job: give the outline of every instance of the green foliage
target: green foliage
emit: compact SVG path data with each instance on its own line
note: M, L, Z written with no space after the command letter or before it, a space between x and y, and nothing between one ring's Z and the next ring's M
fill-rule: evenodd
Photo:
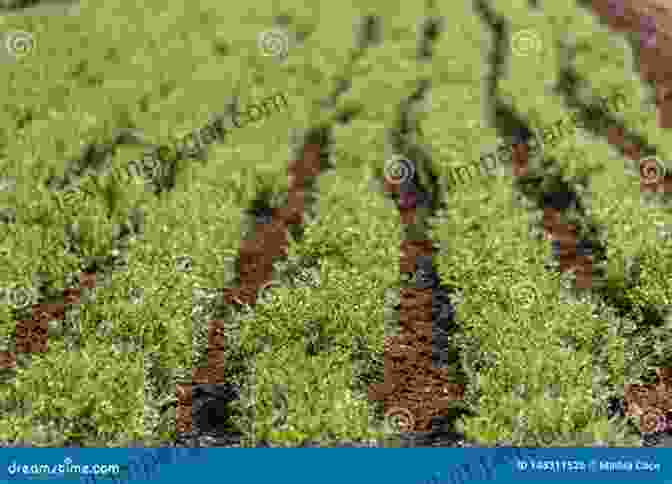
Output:
M0 205L16 209L16 221L0 233L0 287L32 287L34 272L47 272L56 287L68 287L87 257L103 258L108 279L62 323L77 328L79 346L74 350L68 335L50 337L48 353L21 367L12 383L0 383L0 400L31 402L29 415L0 414L0 440L39 439L39 445L60 445L67 439L101 445L121 445L134 439L158 442L174 437L174 410L159 411L174 393L174 382L193 365L193 337L217 310L211 299L201 307L193 292L220 289L231 282L231 260L239 249L242 212L265 187L278 206L286 187L288 127L305 126L316 119L313 101L323 99L329 82L346 63L351 40L342 36L361 13L358 2L321 3L317 19L306 2L294 2L306 41L292 48L284 64L257 54L257 33L269 27L269 19L240 5L206 0L197 6L118 0L87 7L63 29L56 17L6 17L3 27L34 31L38 49L0 72L8 103L0 113L0 174L17 178L15 191L0 191ZM506 440L518 445L636 445L625 427L601 414L601 397L649 374L652 368L669 360L669 321L651 330L648 309L672 304L670 245L657 238L655 223L670 224L670 210L642 205L638 178L628 174L603 141L582 136L578 130L544 153L557 158L568 181L589 178L590 216L608 231L608 282L604 298L619 310L608 310L595 294L565 299L565 280L543 268L549 245L529 235L530 219L540 215L515 204L511 178L480 175L445 192L446 210L433 223L432 236L442 247L437 258L443 282L462 289L457 311L471 383L467 397L477 414L460 422L469 438L489 443ZM495 130L482 124L482 26L466 1L443 6L451 25L437 41L430 65L418 66L415 59L417 35L408 21L424 15L421 4L378 2L384 25L382 44L366 51L352 68L352 87L336 110L321 117L331 120L359 111L356 121L333 129L339 157L332 157L336 169L318 179L316 217L290 248L290 260L277 263L278 286L269 290L268 299L246 315L237 315L236 365L255 371L231 373L256 394L241 405L254 407L250 423L239 418L247 439L294 445L306 439L334 440L375 438L381 434L369 419L371 403L354 392L353 340L380 354L385 333L386 293L398 288L399 247L402 236L396 211L369 181L387 160L383 128L396 122L395 106L410 95L412 83L429 72L432 83L430 109L422 115L422 135L440 174L492 150ZM624 68L627 50L613 47L613 37L575 7L546 1L546 17L530 17L523 0L496 2L498 10L513 20L512 30L534 27L544 46L537 56L513 57L510 73L501 86L517 108L547 126L567 116L560 97L547 91L544 81L554 79L559 55L552 42L569 30L590 39L591 48L580 55L577 65L602 97L623 91L630 102L621 113L627 125L644 133L667 154L672 153L672 140L656 128L655 114L641 111L643 90ZM205 125L240 84L242 106L276 92L286 92L292 109L231 133L228 141L210 147L207 162L180 164L170 189L155 197L143 180L127 176L127 163L145 149L126 145L86 167L68 163L85 143L109 141L118 128L139 127L152 144L166 144L179 133ZM127 245L128 269L116 271L108 260L122 244L115 238L115 226L128 222L133 207L146 213L146 229ZM273 426L273 384L286 384L290 403L285 428ZM15 330L10 306L0 305L0 344L7 346ZM65 252L64 233L72 223L79 227L78 253ZM192 272L176 272L175 257L192 257ZM630 282L627 260L640 259L639 280ZM72 184L58 191L45 186L52 177L62 177ZM134 289L143 289L143 302L134 304L127 296Z

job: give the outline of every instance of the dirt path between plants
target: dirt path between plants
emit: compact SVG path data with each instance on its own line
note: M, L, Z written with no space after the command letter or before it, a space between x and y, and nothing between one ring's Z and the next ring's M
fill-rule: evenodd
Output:
M446 416L446 411L451 402L464 399L465 385L455 382L455 375L447 368L441 368L436 364L437 356L436 346L441 346L435 337L437 326L453 321L450 301L445 297L441 301L442 291L432 261L436 249L432 240L428 238L415 240L407 238L401 242L400 265L400 274L413 274L413 284L400 288L399 335L387 338L385 345L385 374L383 383L372 385L369 392L370 399L384 402L386 419L397 421L392 424L401 432L435 432L437 427L437 421ZM402 202L398 208L402 225L414 225L419 216L417 205L405 206ZM386 180L385 187L386 192L405 197L399 185ZM414 191L410 196L416 198L422 197Z
M672 129L672 3L668 0L648 0L632 2L601 0L593 0L592 9L611 29L620 32L640 33L641 37L639 70L643 80L655 86L659 125L663 129ZM649 384L629 384L625 386L623 413L638 418L640 431L644 434L660 433L672 431L672 368L656 368L657 382ZM589 289L593 287L592 256L580 253L576 225L561 223L561 210L549 207L544 209L544 226L546 238L558 244L558 255L561 272L575 271L577 288ZM648 148L638 145L635 133L627 132L622 124L618 123L607 128L605 133L596 133L606 137L607 142L619 150L639 168L641 193L672 194L672 174L669 167L661 173L660 166L647 161L644 151ZM528 174L529 147L525 142L514 146L512 150L512 157L514 178ZM655 40L647 41L645 25L647 16L655 18L656 34Z
M442 415L451 402L463 399L464 385L456 383L447 369L435 366L433 339L437 289L416 284L415 287L403 287L400 292L400 334L385 341L385 383L371 387L370 399L385 401L386 415L400 419L402 430L422 432L431 430L433 420ZM259 292L273 277L273 260L287 255L288 244L287 231L290 226L303 224L306 180L319 175L321 144L307 142L303 148L303 157L289 164L288 203L275 211L269 223L258 223L252 238L242 241L239 253L240 287L226 291L224 298L227 304L255 304ZM672 129L672 0L623 0L623 14L614 14L615 3L608 0L592 0L592 9L615 31L640 33L643 17L655 17L658 34L655 41L643 42L640 53L640 66L643 79L655 85L660 128ZM83 290L95 290L97 273L81 272L79 287L66 288L60 301L33 305L31 318L16 322L15 350L0 352L0 369L16 369L17 354L44 353L48 347L48 321L55 319L63 320L68 305L80 304ZM178 434L192 430L192 386L198 384L224 384L224 321L212 320L209 329L208 367L193 369L192 385L176 385L178 404L176 422ZM629 414L639 416L642 432L652 432L672 409L672 368L660 368L656 384L626 386L626 401ZM592 288L592 258L577 251L576 227L560 223L560 211L548 207L543 215L548 237L559 242L561 271L576 270L577 287ZM431 239L405 240L401 244L400 273L431 273L431 260L435 250ZM607 140L622 150L632 161L640 162L641 148L628 141L621 127L608 129ZM528 145L520 144L512 146L514 174L520 176L526 173L528 161ZM665 177L656 184L642 182L642 191L672 192L672 179ZM402 224L409 225L416 221L417 209L399 207ZM399 194L399 186L387 184L386 190Z
M225 291L224 300L227 305L255 305L260 291L273 277L273 262L278 258L286 257L289 245L287 233L290 226L303 224L307 182L320 174L322 165L320 155L323 148L322 144L308 141L304 144L301 159L290 162L288 170L289 182L287 205L275 210L269 223L257 223L251 238L241 241L238 258L239 262L239 286ZM208 334L208 366L194 369L192 375L192 384L178 384L176 391L178 403L176 414L176 429L178 434L190 433L193 429L193 385L226 383L225 373L224 320L211 320Z
M47 303L34 304L31 309L32 318L17 320L15 334L15 350L11 351L0 352L0 369L15 369L17 362L17 354L47 353L48 349L49 320L63 320L68 306L80 304L83 290L92 291L96 288L96 272L81 272L79 287L66 288L63 292L59 301Z

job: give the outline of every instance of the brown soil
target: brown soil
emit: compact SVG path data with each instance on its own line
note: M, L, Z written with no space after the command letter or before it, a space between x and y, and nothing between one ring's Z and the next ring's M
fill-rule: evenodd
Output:
M388 339L385 346L385 378L384 383L370 386L370 399L384 401L386 414L398 417L404 431L431 431L432 418L441 415L451 400L464 398L464 385L451 383L447 370L434 367L432 359L432 289L402 288L401 293L400 318L400 335ZM255 304L258 291L271 278L273 259L286 254L287 244L286 230L288 225L301 223L304 203L302 189L305 178L319 174L319 145L307 145L304 150L304 158L290 164L290 189L288 206L278 210L270 224L260 227L252 240L242 242L240 252L240 287L225 294L226 302ZM560 212L546 208L544 216L548 237L560 241L560 264L562 272L574 269L577 287L592 288L592 256L578 256L576 227L560 222ZM672 62L660 62L666 58L662 46L672 43L672 36L665 35L655 48L643 47L641 54L642 74L656 83L660 125L664 128L672 127ZM647 9L627 7L625 17L612 19L608 15L608 1L593 1L593 8L607 20L613 29L639 31L639 17ZM417 256L432 256L433 252L431 240L418 241L406 241L401 244L400 272L415 272ZM528 169L528 148L525 144L512 147L515 176L524 176ZM190 392L177 388L181 407L178 428L190 428ZM417 212L413 209L399 210L402 224L411 224L415 222ZM671 180L667 177L657 185L645 184L643 190L669 190ZM624 147L629 157L638 161L640 155L638 147L630 145ZM618 133L612 133L610 140L617 141ZM399 188L386 184L387 191Z
M240 268L239 277L241 282L239 287L225 291L224 298L227 304L255 304L258 292L271 279L274 259L287 255L288 244L287 229L289 225L302 223L305 201L305 185L307 180L318 175L320 168L320 146L316 144L306 144L303 159L289 163L289 189L287 206L277 210L270 224L257 224L253 238L242 241L239 253ZM36 304L32 309L32 319L16 322L16 352L0 352L0 369L11 369L16 367L16 353L29 353L46 352L48 348L48 321L64 318L66 306L80 303L81 288L95 289L97 274L83 272L80 276L80 288L68 288L63 291L63 303ZM220 384L225 382L224 321L210 321L208 348L208 363L206 367L193 369L191 384L177 384L176 392L178 403L176 414L176 426L179 433L189 432L192 428L192 384Z
M400 333L386 342L384 383L370 387L370 398L384 401L387 413L405 417L406 430L421 431L430 430L432 418L441 415L450 401L464 398L464 385L451 383L447 370L434 367L432 360L432 289L403 288L401 292ZM311 144L304 146L303 159L290 163L288 205L276 211L271 223L257 226L254 237L240 243L240 287L225 292L224 299L229 304L255 304L258 291L271 279L273 259L287 255L287 226L302 223L306 179L319 175L319 145ZM642 14L654 15L659 21L660 39L655 47L641 47L641 76L655 83L661 128L672 128L672 34L672 4L658 0L629 0L624 17L610 18L607 0L593 0L593 9L615 30L637 32ZM80 288L69 288L64 293L64 302L60 304L36 305L33 309L33 319L16 323L16 353L45 352L48 346L48 320L63 318L66 305L79 303ZM651 428L656 417L672 409L672 369L659 369L659 382L654 385L630 385L626 387L626 400L630 414L640 416L643 431ZM592 287L592 257L576 255L576 228L559 222L559 211L547 208L544 215L548 235L561 243L560 265L563 271L575 269L578 287ZM212 321L209 333L208 367L193 370L191 383L224 383L224 354L221 321ZM192 426L192 384L177 384L176 390L178 402L176 422L178 432L189 432ZM413 272L416 266L416 257L433 255L431 240L403 242L401 249L400 271ZM513 147L514 174L519 177L527 173L528 154L526 145ZM672 191L672 177L666 176L658 185L642 184L642 191ZM9 352L0 352L0 368L13 368L16 364L16 354ZM95 288L95 274L83 274L79 281L82 287ZM403 224L415 222L416 210L399 210ZM639 148L631 145L624 147L628 156L635 160L639 159ZM609 142L619 145L623 142L623 133L609 132Z
M641 155L641 148L632 143L625 140L625 133L623 129L619 127L612 127L607 130L607 141L612 145L623 150L626 156L632 161L639 162ZM647 180L642 176L640 182L640 188L642 192L661 193L672 193L672 173L668 172L658 180Z
M610 15L609 0L592 0L592 10L615 31L636 33L640 31L641 19L645 16L650 16L654 18L656 23L656 42L654 46L647 47L642 46L640 56L640 67L642 78L655 84L657 95L658 114L659 126L664 129L672 128L672 100L670 96L672 92L672 3L668 0L623 0L625 13L621 16Z
M386 343L385 366L385 383L371 388L370 398L385 400L386 413L410 413L408 430L430 430L433 417L442 415L450 401L463 398L464 386L450 382L450 376L447 370L434 367L432 359L432 289L424 290L405 288L401 290L400 324L402 333ZM287 206L277 210L271 223L258 226L253 238L242 242L239 254L240 286L225 293L225 299L229 304L240 303L254 304L259 290L271 279L273 270L272 263L274 258L286 255L288 245L287 232L288 225L301 223L304 209L304 186L306 179L319 175L319 145L306 145L303 159L291 163L289 170L290 187ZM400 266L402 272L415 272L415 259L420 256L431 256L434 251L431 240L407 241L402 244ZM177 392L178 403L177 428L179 432L190 431L192 427L191 402L191 385L178 385ZM415 210L400 211L404 223L412 223L415 219ZM209 366L216 365L223 369L223 363L214 356ZM223 371L209 371L210 378L222 377ZM210 332L210 346L216 345L214 332Z
M558 241L560 245L560 255L559 260L561 272L574 271L577 288L586 289L593 287L593 261L592 256L578 255L577 250L578 239L576 233L576 227L572 225L561 223L560 216L560 211L552 208L544 208L544 227L547 239ZM613 146L623 149L626 156L633 161L640 163L641 153L641 148L633 143L626 141L624 129L619 127L610 127L606 133L607 141ZM512 163L514 176L524 176L528 173L529 165L529 148L525 143L512 146ZM665 193L672 193L672 175L668 173L656 180L645 180L642 175L640 182L641 192Z
M561 212L553 208L544 208L543 221L546 239L558 241L560 246L559 261L561 272L574 271L575 278L577 287L583 289L591 288L593 283L593 261L592 256L578 255L577 245L579 241L576 234L576 227L570 224L561 223ZM528 173L529 153L527 145L520 144L512 146L512 163L514 176L524 176Z
M81 288L66 288L62 294L62 302L37 304L32 307L32 319L16 321L15 342L15 353L6 351L0 353L0 369L13 368L16 364L16 353L45 353L48 349L48 322L54 320L63 320L68 306L81 303ZM96 274L83 272L80 275L80 287L95 289Z
M435 367L432 358L432 328L433 324L432 311L433 289L418 289L410 287L405 287L400 290L399 335L388 338L385 344L384 363L384 383L370 385L368 398L383 402L386 416L397 420L401 431L410 432L426 432L432 430L432 422L435 417L445 416L446 410L451 401L462 400L464 396L464 385L451 382L451 375L448 369ZM417 257L432 257L435 251L431 240L405 240L401 242L400 273L415 273ZM415 223L416 209L399 209L402 224ZM385 183L385 190L398 193L398 185Z
M640 430L645 433L654 431L658 423L672 411L672 368L658 368L659 382L652 385L626 385L625 392L626 411L628 415L640 417ZM563 224L560 220L560 211L552 208L544 208L544 226L547 239L560 241L560 268L561 272L575 270L576 287L587 289L592 287L592 256L577 256L577 244L576 227L570 224ZM657 86L658 91L659 107L668 102L671 86L659 69L660 57L656 58L650 49L645 55L652 57L645 60L642 51L642 65L646 68L651 81L656 79L660 82ZM640 147L626 141L624 128L612 127L607 130L607 139L610 144L623 150L626 156L634 161L639 162L641 155ZM672 176L665 174L660 180L644 182L643 176L640 184L642 192L672 193ZM513 170L515 176L522 176L527 173L528 159L526 147L521 148L513 148ZM623 26L631 25L633 19L611 19L611 28L623 30ZM594 1L594 8L599 12L599 8L604 8L607 2ZM672 128L672 123L661 123L662 128ZM661 112L660 116L672 116L672 107L669 113ZM672 52L672 40L668 46L668 52ZM671 3L669 12L672 13Z
M274 260L287 255L289 245L287 231L290 225L302 224L305 204L305 187L308 179L320 175L320 155L321 146L317 144L305 144L302 159L290 162L288 170L289 183L288 200L286 206L276 209L269 224L257 224L252 237L242 241L239 251L239 287L226 290L223 297L226 303L238 305L247 304L251 306L255 304L260 289L272 279ZM192 384L210 383L224 383L225 355L224 350L223 321L211 321L209 331L208 354L208 367L193 370ZM192 385L178 383L176 391L178 403L176 415L176 426L178 433L191 432L193 419L192 410Z
M654 384L636 385L626 385L625 392L626 414L640 418L640 428L642 432L655 432L657 423L672 412L672 368L657 368L658 381Z

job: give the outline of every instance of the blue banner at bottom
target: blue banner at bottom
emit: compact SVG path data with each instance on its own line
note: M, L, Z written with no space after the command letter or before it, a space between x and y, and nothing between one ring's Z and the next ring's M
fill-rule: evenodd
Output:
M672 449L572 448L551 449L498 448L478 449L415 448L405 449L223 449L212 448L60 449L0 448L1 461L0 482L53 481L70 481L88 483L123 483L151 481L157 483L181 483L198 480L252 484L274 482L290 482L294 484L358 484L452 484L489 482L516 483L560 482L585 483L607 482L672 483Z

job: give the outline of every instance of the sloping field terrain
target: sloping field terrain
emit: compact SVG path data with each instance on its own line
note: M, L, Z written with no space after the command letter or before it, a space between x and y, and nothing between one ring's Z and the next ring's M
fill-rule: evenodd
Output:
M672 6L664 1L529 2L524 0L425 3L394 0L338 3L285 0L274 6L205 0L194 2L84 2L66 12L35 2L8 2L0 20L4 49L1 56L0 219L0 443L9 446L525 446L666 446L672 434L672 75Z

